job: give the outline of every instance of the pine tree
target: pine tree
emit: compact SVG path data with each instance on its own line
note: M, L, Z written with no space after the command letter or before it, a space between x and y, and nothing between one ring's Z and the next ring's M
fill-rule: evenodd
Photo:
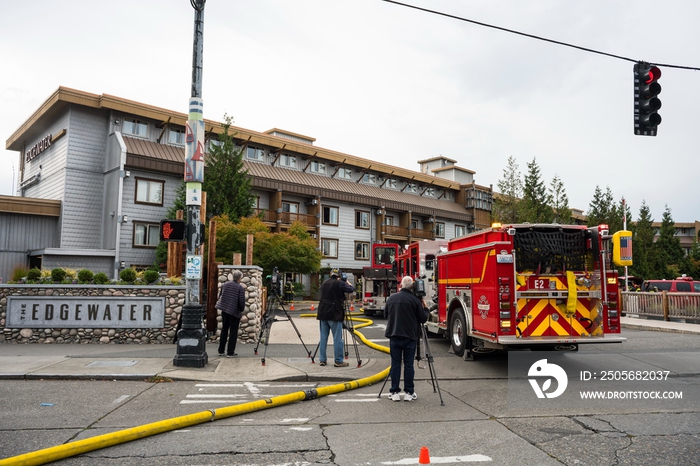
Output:
M609 224L616 212L615 213L614 201L611 189L607 186L604 194L598 185L596 186L593 199L589 205L589 211L587 212L588 224L590 226L604 224Z
M572 212L569 206L568 196L567 195L562 182L558 175L556 173L550 185L549 192L553 213L554 215L552 221L561 224L570 224L572 221Z
M541 178L540 170L535 157L528 165L528 171L525 176L524 183L522 205L523 205L522 212L523 218L521 220L532 223L551 223L553 216L551 205L551 199L547 191L546 185Z
M218 144L212 144L209 148L206 158L206 169L203 186L203 190L207 193L207 214L209 218L216 216L227 215L231 221L236 222L241 218L250 216L253 212L252 207L253 197L251 191L251 180L243 163L243 150L236 148L233 138L229 133L230 128L233 121L230 116L224 115L222 127L222 132L218 137Z
M639 218L632 227L633 235L633 264L630 269L631 274L643 279L648 279L659 278L654 269L654 240L655 232L652 225L653 221L649 208L645 201L642 201L639 212Z
M684 253L680 245L680 240L676 235L675 224L668 206L666 206L663 215L658 238L655 244L657 265L657 269L664 274L658 278L674 279L679 273L679 265L684 255Z
M521 221L520 207L520 200L522 196L523 187L519 167L514 157L510 156L508 159L508 165L503 172L503 179L498 181L498 187L501 195L495 197L492 215L493 215L493 220L508 223L517 223Z

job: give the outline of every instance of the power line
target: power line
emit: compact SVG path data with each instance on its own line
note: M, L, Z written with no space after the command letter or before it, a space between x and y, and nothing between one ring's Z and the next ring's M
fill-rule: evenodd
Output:
M639 60L596 50L576 45L550 39L539 36L518 31L485 23L433 10L403 3L393 0L383 0L383 1L394 4L453 19L518 35L538 40L593 53L632 62L638 62ZM679 65L652 63L654 65L663 67L684 69L700 71L700 68Z

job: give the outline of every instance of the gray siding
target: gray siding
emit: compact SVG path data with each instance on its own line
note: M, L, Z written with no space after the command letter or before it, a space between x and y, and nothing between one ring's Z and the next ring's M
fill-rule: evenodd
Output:
M13 269L17 266L29 267L28 250L58 247L58 219L54 217L33 216L20 214L0 213L0 276L5 284L10 279Z
M66 169L66 183L63 207L62 241L61 246L65 248L76 248L97 249L102 247L102 219L104 176L103 172L108 130L106 112L78 107L74 107L71 111L69 136L69 157Z
M25 189L21 196L49 199L63 200L65 180L65 168L70 135L69 120L69 112L65 112L58 117L37 139L28 141L25 149L32 147L41 139L49 133L55 135L65 128L69 133L56 141L45 151L24 166L24 181L35 175L41 173L41 181Z

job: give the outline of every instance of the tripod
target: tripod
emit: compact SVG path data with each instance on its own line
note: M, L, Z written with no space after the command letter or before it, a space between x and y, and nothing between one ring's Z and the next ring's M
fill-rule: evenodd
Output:
M348 359L349 353L348 349L349 345L348 340L348 335L352 340L357 361L357 367L361 367L362 363L357 342L357 337L354 333L354 326L353 326L351 313L349 309L347 299L344 304L344 319L342 324L345 335L343 339L345 349L344 353L345 359ZM320 341L312 357L312 363L315 362L315 358L320 346Z
M262 341L265 347L262 359L261 358L262 364L264 367L266 363L266 352L269 344L271 327L274 322L283 321L290 321L306 352L308 357L311 357L311 353L306 346L297 327L292 318L287 312L282 303L279 293L273 288L273 292L272 296L268 301L266 311L263 317L263 321L254 350L254 354L257 355L259 346ZM278 308L281 308L286 317L279 319L276 318L276 312Z
M426 365L421 365L421 361L426 360L429 368L434 394L436 391L439 395L441 406L444 406L444 401L442 397L434 367L434 360L429 345L427 331L424 324L420 324L421 332L422 334L417 346L415 359L418 363L419 368L424 369ZM379 399L391 374L390 372L385 379L378 395ZM425 359L421 355L421 341L423 342L423 346L425 350Z

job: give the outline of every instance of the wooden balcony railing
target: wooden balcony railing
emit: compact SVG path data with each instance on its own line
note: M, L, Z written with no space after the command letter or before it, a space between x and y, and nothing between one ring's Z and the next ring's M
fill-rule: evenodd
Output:
M309 227L316 227L316 219L314 215L302 214L298 213L282 212L278 214L277 211L265 209L254 209L254 216L260 216L264 222L275 223L279 219L282 224L291 224L298 220Z
M411 229L411 235L413 238L426 239L433 239L433 235L432 231L428 230L420 229Z
M399 236L408 237L409 228L405 227L390 225L385 225L383 228L385 235L394 236Z

